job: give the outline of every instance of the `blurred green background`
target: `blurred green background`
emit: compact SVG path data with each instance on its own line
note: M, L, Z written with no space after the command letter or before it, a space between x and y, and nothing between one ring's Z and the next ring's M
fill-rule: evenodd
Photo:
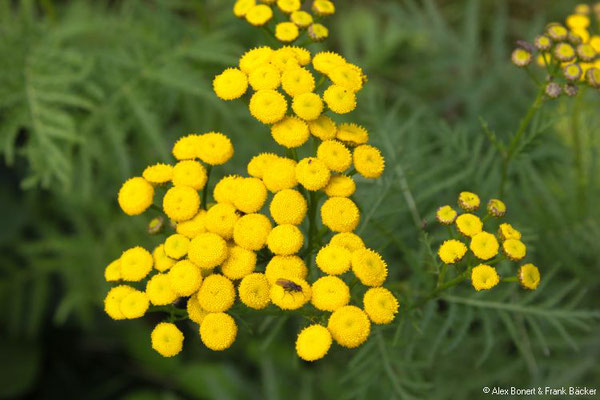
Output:
M233 139L236 155L219 173L241 172L253 154L274 147L266 128L251 118L243 102L221 102L211 91L212 76L236 62L245 49L269 42L263 33L232 17L230 1L140 0L109 1L7 0L0 2L0 147L3 157L0 178L0 398L65 399L307 399L316 398L481 399L483 386L597 386L600 350L600 213L599 208L600 92L588 90L580 100L580 113L572 113L577 100L564 98L548 103L532 124L511 170L506 198L509 220L524 233L530 260L541 268L543 286L531 294L504 284L487 293L476 293L466 284L411 314L403 311L392 326L375 330L368 342L356 351L334 348L326 358L314 364L300 362L293 351L298 322L274 317L247 316L253 332L241 329L234 347L223 354L208 351L201 343L194 324L182 325L186 338L182 355L164 360L151 349L149 335L158 315L134 321L112 322L101 309L108 286L103 279L104 266L129 246L149 243L144 229L149 216L126 217L117 206L116 195L121 183L151 163L170 160L170 148L178 137L189 132L222 131ZM365 213L359 230L367 245L383 253L390 268L390 286L405 304L432 286L430 245L436 246L444 235L432 220L437 206L455 202L458 191L471 190L487 199L498 194L500 159L481 128L480 117L504 140L515 130L537 90L524 72L511 65L509 56L515 39L532 39L548 21L561 21L577 2L536 0L347 0L336 2L338 13L327 22L332 38L310 49L333 49L364 68L370 79L351 118L366 126L386 157L386 172L380 181L359 181L357 197ZM581 169L577 175L571 131L578 125L582 143Z

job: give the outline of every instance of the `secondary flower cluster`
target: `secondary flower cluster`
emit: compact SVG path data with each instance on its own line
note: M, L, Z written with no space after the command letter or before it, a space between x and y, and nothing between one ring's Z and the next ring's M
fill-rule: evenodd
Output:
M569 96L575 96L581 84L586 84L594 88L600 88L600 59L598 55L600 51L600 35L591 28L600 21L600 2L594 8L593 13L588 5L581 4L576 7L573 13L566 18L565 25L557 23L552 23L547 26L545 32L535 37L533 44L523 41L517 41L518 47L512 52L512 62L519 67L527 67L532 60L534 53L538 53L537 64L546 69L548 82L545 88L547 97L556 98L563 92ZM595 14L595 24L591 24L591 15Z
M263 26L267 27L269 23L274 17L275 12L279 12L285 21L279 22L275 25L274 34L275 38L284 43L290 43L299 38L304 29L308 37L313 41L321 41L327 38L329 34L328 29L322 24L317 22L320 18L329 16L335 14L335 7L334 3L328 0L314 0L311 7L303 9L302 0L237 0L234 5L233 10L234 15L239 18L243 18L252 25L257 26Z
M505 215L507 206L499 199L491 199L487 205L487 213L482 219L473 213L480 208L480 199L476 194L468 192L461 192L458 199L458 206L465 212L460 213L448 205L440 207L436 214L436 218L441 224L449 226L450 233L453 238L443 242L438 251L438 255L444 264L465 264L465 274L470 276L473 287L478 291L490 289L500 283L500 277L493 265L498 262L506 259L516 262L522 261L526 255L526 246L521 240L521 233L508 223L498 223L497 220ZM538 268L529 262L520 266L516 277L524 288L532 290L536 289L540 282L540 274ZM487 221L496 230L496 234L484 231L484 225ZM468 248L465 241L469 243Z

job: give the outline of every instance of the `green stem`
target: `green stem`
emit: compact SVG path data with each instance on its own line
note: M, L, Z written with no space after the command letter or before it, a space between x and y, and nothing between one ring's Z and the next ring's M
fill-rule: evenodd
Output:
M438 275L438 279L437 283L436 288L439 288L443 284L447 270L447 264L443 263L445 264L442 264L440 271Z
M312 265L312 256L314 241L315 232L316 226L316 221L317 197L315 191L309 191L308 218L309 218L308 239L306 255L306 263L310 272Z
M202 197L201 209L206 209L207 205L208 194L209 188L209 183L210 177L212 170L212 166L208 165L206 169L207 169L207 179L203 190Z
M571 119L571 129L574 151L574 159L576 174L577 209L580 214L584 214L585 200L585 180L583 164L583 152L580 127L579 128L579 123L581 112L582 101L583 93L580 93L575 100L574 108Z
M501 282L517 282L519 281L518 277L514 276L510 276L512 277L506 277L501 279Z
M468 273L469 269L455 278L437 286L434 290L424 297L424 298L410 306L409 309L419 308L431 300L435 298L442 292L447 289L455 286L461 283L466 280Z

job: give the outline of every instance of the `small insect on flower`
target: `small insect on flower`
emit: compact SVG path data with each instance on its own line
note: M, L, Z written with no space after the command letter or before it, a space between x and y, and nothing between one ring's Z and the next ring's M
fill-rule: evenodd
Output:
M288 293L303 292L303 290L301 286L297 284L292 281L286 279L280 278L281 279L277 279L275 283L283 288L285 293Z

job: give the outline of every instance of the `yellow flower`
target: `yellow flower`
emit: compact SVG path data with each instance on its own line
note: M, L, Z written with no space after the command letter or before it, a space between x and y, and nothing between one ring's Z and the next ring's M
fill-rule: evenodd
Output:
M111 288L107 294L104 300L104 307L105 311L109 317L115 320L121 320L126 318L123 314L120 307L122 300L129 294L136 290L129 286L125 285L122 285Z
M596 57L597 54L595 50L590 44L586 43L583 43L578 45L576 50L578 56L580 60L584 61L589 62L593 61Z
M330 197L349 197L353 195L356 189L356 184L352 178L344 175L332 175L328 184L324 189L325 193Z
M237 0L233 8L233 12L236 17L240 18L245 16L249 9L256 5L255 0Z
M200 203L200 198L197 191L190 187L186 186L176 186L169 189L163 198L163 209L166 215L172 220L177 222L189 220L195 216L198 211Z
M152 253L154 264L155 269L161 272L165 271L172 267L176 262L176 261L167 256L164 248L164 244L161 244L155 248Z
M173 147L172 152L174 157L178 160L192 159L196 158L200 140L200 135L194 134L190 134L181 138L177 141Z
M594 88L600 88L600 68L592 67L587 70L585 76L588 83L588 84Z
M258 90L251 98L249 108L252 115L261 122L267 124L271 124L280 121L285 116L287 109L287 102L282 94L274 90Z
M263 64L252 71L249 75L249 83L255 91L262 90L273 90L278 88L280 84L281 78L279 70L270 64Z
M242 303L251 308L259 310L265 308L270 302L270 286L268 281L264 274L260 273L252 273L245 276L241 281L238 287L239 298Z
M457 217L455 223L460 233L466 236L471 237L481 232L483 227L483 223L478 216L471 214L467 213L461 215Z
M297 185L296 172L296 163L294 160L281 157L275 160L265 169L263 177L263 182L268 190L274 193L286 189L290 189Z
M240 180L244 178L236 175L230 175L221 179L215 186L213 192L213 196L214 200L218 203L228 203L233 205L235 198L237 194L237 185Z
M269 63L274 53L274 50L266 46L263 46L252 49L248 51L240 58L239 65L240 70L248 74L260 67L264 65Z
M171 283L168 274L158 273L151 278L147 283L146 288L146 293L150 301L154 305L166 305L171 303L175 301L178 297L171 287Z
M556 58L562 62L566 62L571 61L575 59L577 54L574 48L570 44L566 43L559 43L554 47L554 51L553 53Z
M347 64L342 64L330 70L329 77L334 84L344 87L354 92L358 91L362 88L363 84L363 80L362 76L359 71Z
M325 276L320 278L312 284L312 293L311 302L314 306L316 308L323 311L334 311L339 308L348 304L350 300L350 292L349 288L344 281L337 277L333 276Z
M267 265L265 271L265 275L270 284L274 285L279 278L290 279L298 279L303 280L307 278L308 270L303 260L297 256L274 256Z
M559 42L564 40L567 39L568 33L567 29L563 26L557 23L552 23L547 25L546 31L548 35L551 38L555 41Z
M325 164L331 171L342 172L349 168L352 162L352 156L349 150L341 142L334 140L324 140L319 146L317 152L317 158L325 163Z
M271 63L282 72L287 70L300 67L300 63L298 59L297 53L291 46L285 46L275 51L271 59Z
M311 121L317 119L321 114L323 110L323 102L318 94L314 93L305 93L297 95L293 99L292 104L292 108L295 114L299 117L307 121Z
M511 59L513 63L514 64L519 67L524 67L530 64L530 63L532 59L532 54L528 51L522 48L518 48L513 51L511 55Z
M339 246L346 248L351 253L357 250L365 248L364 242L362 240L359 236L351 232L346 232L342 233L339 233L333 236L330 240L330 245Z
M240 217L237 212L235 207L227 203L220 203L214 205L207 211L205 219L205 226L207 231L218 235L225 239L231 239L233 236L234 227L237 221Z
M241 247L253 251L257 251L261 249L265 246L268 236L272 229L271 221L265 215L259 214L247 214L239 219L236 223L234 227L233 237L236 244Z
M206 232L205 222L206 214L206 210L199 210L197 214L190 220L177 223L176 229L177 233L181 234L191 239L197 236L198 234Z
M120 302L120 309L124 317L128 319L133 319L142 317L146 312L149 307L149 301L148 297L145 293L138 290L133 290L124 297Z
M172 180L174 185L179 186L189 186L196 190L200 190L204 188L207 180L207 175L206 170L203 165L196 161L190 160L184 160L177 163L173 169L173 176Z
M308 125L300 119L292 116L288 116L275 124L271 128L271 133L274 139L278 144L287 148L294 148L302 146L308 139L309 133Z
M179 296L190 296L198 290L202 283L202 275L200 269L194 264L188 260L183 260L176 263L167 274L169 278L172 290Z
M355 203L350 199L343 197L331 197L325 201L321 207L321 213L322 223L334 232L351 232L357 227L360 220L360 213Z
M489 214L495 217L501 217L505 215L506 211L506 207L505 203L498 199L490 199L487 205L487 209L488 213Z
M160 163L153 165L148 167L144 170L142 175L144 179L148 182L155 184L163 184L170 181L172 179L173 169L171 165Z
M292 255L298 252L304 243L304 237L299 228L294 225L288 224L280 225L272 229L267 238L267 246L275 255Z
M221 264L226 259L228 252L227 244L223 238L214 233L207 232L199 235L192 240L189 247L188 256L191 261L202 269L211 269Z
M313 75L306 69L302 67L292 68L285 70L281 76L281 84L284 91L292 97L305 93L309 93L313 91L315 87L315 81Z
M563 70L563 74L567 80L572 82L576 81L580 79L582 75L582 70L579 64L573 63L574 64L569 64L564 67Z
M458 200L458 205L464 210L468 212L474 211L478 209L480 205L480 201L479 197L475 194L470 192L460 192Z
M321 115L316 119L312 121L308 122L310 132L314 136L322 140L327 140L335 138L337 131L337 127L334 121L329 117L325 115Z
M189 319L196 323L201 324L205 316L209 313L201 307L199 303L196 295L189 297L187 303L186 307L188 314Z
M299 34L299 29L297 25L292 22L281 22L276 25L275 30L275 37L280 41L286 43L292 42L298 38Z
M339 125L338 130L336 134L337 139L345 143L350 146L357 146L362 144L366 144L369 138L369 134L365 128L359 125L352 123L343 123Z
M508 239L503 242L502 246L504 251L508 258L514 261L518 261L524 258L526 254L526 247L520 240L514 239Z
M319 23L313 23L308 27L307 32L308 36L314 41L316 42L321 41L327 38L329 34L329 32L327 28L323 25Z
M189 246L189 239L183 235L179 234L173 234L168 237L165 242L164 247L164 251L167 256L173 259L179 259L187 255L188 250Z
M122 186L118 194L118 201L121 208L127 215L138 215L142 213L152 205L154 193L154 189L151 184L141 177L135 177L126 181Z
M499 283L499 277L496 271L493 267L484 264L480 264L472 269L471 278L472 284L474 288L478 291L483 290L488 290L495 286Z
M123 253L120 259L121 267L121 279L128 281L140 281L151 271L153 264L153 257L148 251L141 247L138 246L127 250Z
M298 191L291 189L286 189L276 193L273 197L269 208L271 216L276 223L280 225L286 224L299 225L303 221L307 211L307 203L305 199Z
M207 314L201 323L199 330L202 342L210 349L214 351L221 351L230 347L236 339L237 331L237 326L233 318L229 315L225 313L220 312Z
M253 272L256 266L257 256L253 251L245 249L239 246L234 245L229 247L229 253L228 257L221 266L222 273L228 278L232 280L238 280Z
M198 302L203 309L211 313L217 313L226 311L233 305L236 295L233 283L225 277L219 274L212 274L205 278L197 294Z
M363 300L365 312L373 323L378 324L390 324L394 319L399 307L398 301L390 291L382 287L378 287L376 288L370 288L365 294Z
M540 280L540 275L539 270L534 264L528 263L520 267L518 273L518 278L522 287L526 289L535 290L539 286Z
M339 275L349 271L351 264L352 252L345 247L331 243L323 247L318 252L316 258L316 265L325 273L331 275Z
M301 5L301 4L300 0L277 0L277 5L282 12L289 14L300 9Z
M305 28L312 24L313 23L313 19L311 14L305 11L293 11L290 17L290 20L299 27L301 28Z
M295 278L288 278L284 280L287 283L291 283L301 289L300 291L292 290L285 288L281 279L277 280L270 288L270 297L273 304L284 310L294 310L300 308L310 300L311 296L311 289L307 282L301 279Z
M161 322L153 330L151 336L152 348L164 357L171 357L182 351L184 337L182 332L172 323Z
M572 14L574 15L569 15L566 19L566 25L571 29L584 29L588 27L590 23L589 17L585 15L577 14Z
M110 263L105 269L104 277L107 282L112 282L117 281L121 279L121 268L120 259L117 259Z
M259 5L256 5L248 10L245 16L246 20L252 25L257 26L261 26L266 24L273 16L273 12L269 6L263 4Z
M317 158L311 157L307 157L298 162L296 169L296 175L298 182L308 190L313 191L319 190L323 188L328 184L330 177L330 172L325 163Z
M357 250L352 254L351 263L353 272L363 285L372 287L381 286L387 277L388 270L385 262L378 253L370 249L365 248Z
M334 3L328 0L315 0L312 5L312 9L314 13L320 16L329 16L335 13L335 8Z
M595 35L591 37L589 42L590 44L596 52L600 53L600 36Z
M276 154L270 153L261 153L258 155L253 157L250 161L247 166L248 175L259 178L263 179L264 172L271 164L271 163L280 158Z
M457 212L448 205L446 205L439 208L438 209L436 213L436 217L439 222L444 225L451 225L455 220L457 216Z
M339 114L345 114L353 111L356 107L356 97L354 92L344 87L338 85L332 84L325 91L323 97L329 109L333 112Z
M200 159L207 164L212 165L222 165L231 159L234 153L234 148L229 138L223 134L218 132L209 132L202 135L199 140L198 152L197 154Z
M239 210L247 214L258 212L263 206L267 197L267 190L262 180L255 178L243 178L238 180L237 185L236 195L234 199L234 206Z
M370 322L366 313L361 309L355 306L349 305L340 308L333 312L330 317L328 323L328 328L334 340L340 345L347 348L356 348L366 341L370 333Z
M488 260L494 257L498 254L499 245L497 240L495 236L489 233L485 232L480 232L472 237L470 245L470 250L474 253L476 257L482 260Z
M304 66L310 64L311 60L311 55L310 51L305 48L296 46L284 46L277 51L292 51L299 65Z
M296 351L299 357L306 361L315 361L324 357L327 353L332 343L332 338L329 330L321 325L313 324L303 329L298 335L296 342Z
M513 227L508 223L503 223L499 225L498 235L500 239L500 240L505 241L503 240L513 239L520 240L521 238L521 233Z
M354 149L353 156L354 165L356 169L363 177L373 179L380 177L384 170L385 162L383 157L378 149L372 146L364 144L359 146Z
M236 68L228 68L220 74L215 77L213 81L213 88L216 95L223 100L231 100L239 98L246 92L248 85L247 74Z
M463 258L467 251L467 247L461 242L457 240L452 239L443 242L438 251L438 255L443 262L447 264L453 264L459 262Z

